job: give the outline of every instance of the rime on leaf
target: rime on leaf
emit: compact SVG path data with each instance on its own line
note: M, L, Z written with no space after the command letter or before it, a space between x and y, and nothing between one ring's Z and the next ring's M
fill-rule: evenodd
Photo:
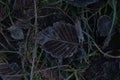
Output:
M97 31L99 35L104 37L108 35L109 32L111 27L112 21L110 17L106 15L101 16L98 20L97 25Z
M21 40L24 39L24 34L22 29L14 26L11 26L11 27L7 29L10 31L11 35L12 38L17 40Z
M79 42L80 43L84 41L84 37L82 31L81 24L79 20L77 18L75 22L77 23L75 23L75 27L77 34Z
M89 5L99 1L100 0L65 0L66 2L76 7L81 7Z
M0 80L2 79L3 80L22 80L22 76L19 76L20 75L16 73L21 73L19 66L15 63L7 64L9 63L0 63ZM18 76L13 76L17 74Z
M77 53L79 44L79 40L77 32L75 26L68 23L63 22L61 21L62 22L57 22L53 24L53 27L49 27L45 29L41 32L39 34L37 38L38 38L38 42L39 40L41 44L43 49L48 53L49 53L54 57L58 58L62 57L63 58L70 57L74 54Z

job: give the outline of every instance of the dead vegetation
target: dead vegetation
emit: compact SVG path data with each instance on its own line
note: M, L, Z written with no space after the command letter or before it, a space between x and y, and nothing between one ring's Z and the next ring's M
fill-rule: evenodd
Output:
M119 18L120 18L119 14L120 14L119 6L120 0L0 0L0 80L120 80L120 25Z

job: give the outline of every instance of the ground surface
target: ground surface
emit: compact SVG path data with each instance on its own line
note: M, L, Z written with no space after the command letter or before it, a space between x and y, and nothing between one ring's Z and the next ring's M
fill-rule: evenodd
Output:
M36 0L0 0L0 80L120 80L120 14L120 5L119 7L120 0Z

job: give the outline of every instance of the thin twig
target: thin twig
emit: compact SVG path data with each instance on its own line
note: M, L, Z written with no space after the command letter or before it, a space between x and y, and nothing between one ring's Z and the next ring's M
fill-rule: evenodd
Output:
M10 46L14 49L15 49L11 43L10 42L2 31L0 31L1 34L8 44Z
M120 56L115 56L108 54L110 52L103 52L99 46L95 43L93 38L87 33L83 31L83 33L89 37L92 41L94 45L98 50L100 53L107 57L114 58L120 58Z
M37 42L35 38L34 51L33 54L32 65L30 75L30 80L33 80L34 69L35 65L35 60L37 53ZM36 6L37 8L36 2L38 1L34 0L34 8L35 20L34 27L35 25L35 37L36 37L38 31L37 26L37 10Z
M104 52L99 48L97 44L93 41L93 43L100 53L104 55L105 56L112 58L120 58L120 56L114 56Z

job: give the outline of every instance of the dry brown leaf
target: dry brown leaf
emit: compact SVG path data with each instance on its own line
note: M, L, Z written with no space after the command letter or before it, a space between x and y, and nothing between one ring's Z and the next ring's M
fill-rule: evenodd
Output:
M19 76L19 73L18 76L13 76L16 75L16 73L18 73L20 69L19 68L17 64L15 63L7 64L9 63L0 63L0 76L2 79L3 80L21 80L22 76Z
M38 34L37 39L40 44L41 44L42 48L42 49L46 51L46 53L49 53L52 57L59 58L65 58L73 56L73 54L74 54L78 53L78 50L80 50L80 54L83 54L81 53L85 54L85 50L84 49L80 49L82 48L82 44L81 44L84 40L84 38L82 32L81 24L80 23L78 19L75 24L76 25L69 24L71 23L66 23L62 21L54 23L52 27L49 27L43 30Z
M104 16L100 16L98 19L97 24L97 31L99 35L104 37L107 36L110 30L112 23L112 21L110 17L106 15L102 15Z
M76 31L74 26L70 24L67 24L63 22L57 22L53 24L53 27L49 27L44 30L41 32L40 33L38 37L38 41L39 39L41 46L42 44L42 47L45 51L49 53L54 57L58 58L63 57L63 58L70 57L75 53L77 52L78 46L78 40Z

